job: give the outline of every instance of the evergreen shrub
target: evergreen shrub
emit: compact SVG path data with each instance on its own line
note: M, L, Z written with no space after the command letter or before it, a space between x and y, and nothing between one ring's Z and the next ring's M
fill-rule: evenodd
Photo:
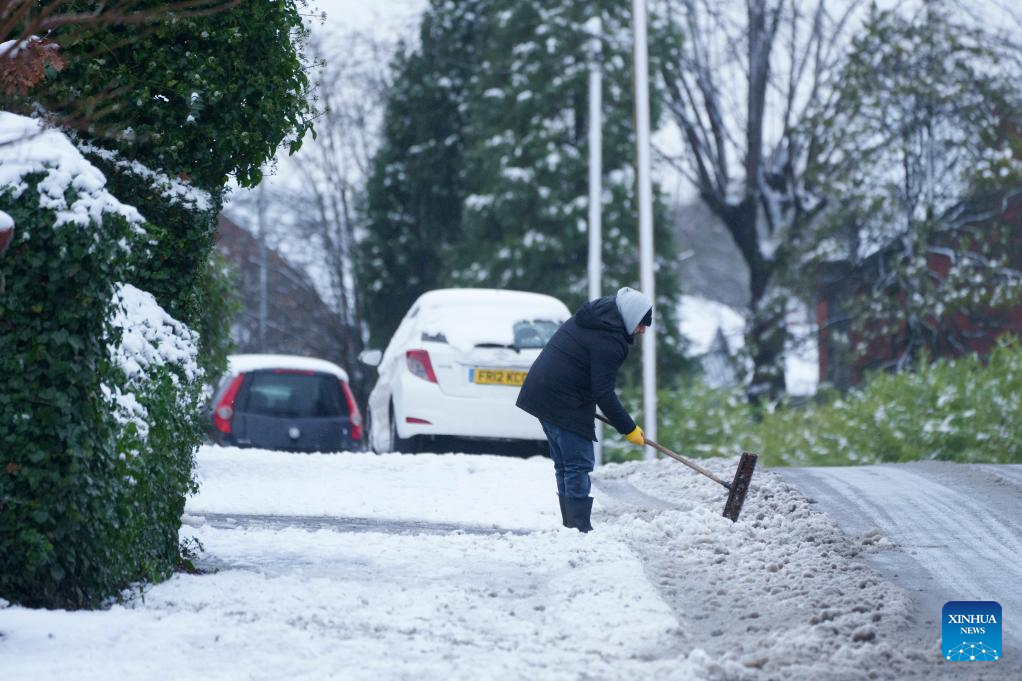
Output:
M98 607L134 582L164 578L177 562L177 534L185 495L192 487L191 454L200 436L197 418L202 375L195 361L195 335L184 326L173 321L143 292L118 284L130 274L132 254L148 242L147 226L136 210L119 202L103 188L103 180L58 132L41 132L22 120L26 133L46 135L31 143L46 156L37 169L19 176L7 164L0 192L0 208L14 219L17 231L9 250L0 262L7 288L0 296L0 375L5 383L0 395L0 598L32 607Z
M872 374L865 385L846 394L821 393L814 402L801 405L781 404L758 408L748 405L740 391L711 390L697 380L679 390L661 393L659 402L658 441L677 452L694 457L735 456L745 450L759 453L763 465L846 465L933 460L969 463L1022 463L1022 424L1017 417L1022 409L1022 348L1016 340L1005 340L986 356L971 355L934 361L923 358L909 372ZM609 444L609 461L639 457L638 449L621 447L614 437Z
M145 244L134 250L127 282L154 295L159 305L177 320L200 332L199 363L208 376L215 378L226 370L227 356L231 350L230 322L236 309L234 302L236 295L230 276L214 247L218 216L222 205L220 190L210 193L124 158L120 154L91 143L78 142L88 160L105 175L109 191L134 206L150 220Z

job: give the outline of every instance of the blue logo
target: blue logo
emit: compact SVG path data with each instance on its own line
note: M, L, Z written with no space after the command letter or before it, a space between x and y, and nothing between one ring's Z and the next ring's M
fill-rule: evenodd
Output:
M999 603L992 601L950 601L945 604L942 611L942 653L947 661L994 661L1002 658L1002 609Z

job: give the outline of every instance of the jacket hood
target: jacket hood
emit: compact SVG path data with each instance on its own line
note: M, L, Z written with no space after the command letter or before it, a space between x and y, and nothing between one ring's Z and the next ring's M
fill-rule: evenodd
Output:
M631 344L633 337L626 331L624 322L619 310L614 296L607 296L583 304L575 314L576 323L583 328L611 331L623 334Z

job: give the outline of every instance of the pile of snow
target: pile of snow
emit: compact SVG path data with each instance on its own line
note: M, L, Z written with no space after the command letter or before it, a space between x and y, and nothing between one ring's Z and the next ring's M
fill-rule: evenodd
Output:
M718 333L722 334L732 355L744 347L745 319L743 315L726 304L693 295L682 295L679 303L680 330L689 344L688 353L692 358L704 355L711 350Z
M284 369L320 372L336 376L345 382L349 380L347 372L335 364L325 360L314 358L290 355L262 354L237 354L228 357L228 373L233 375L260 370Z
M416 328L425 334L443 335L451 346L467 352L478 344L491 343L510 346L515 343L514 326L519 321L549 321L562 324L571 314L563 303L552 296L527 292L492 289L438 289L423 294L412 307L418 307Z
M469 524L507 529L548 529L559 517L549 460L534 458L525 460L460 454L443 456L357 453L340 456L329 454L295 455L252 449L206 447L199 450L200 465L196 473L201 489L188 503L187 509L190 514L210 513L361 517Z
M91 222L101 224L105 214L118 214L133 224L141 234L143 217L134 207L122 203L105 189L106 180L102 173L88 162L65 135L55 130L46 128L40 120L0 111L0 146L3 150L3 161L0 165L0 191L10 189L16 199L29 187L23 178L28 174L43 173L45 177L38 183L39 207L56 211L55 228L70 223L86 226ZM74 190L74 199L69 204L66 196L69 189Z
M940 661L927 650L918 650L931 641L906 643L903 631L911 627L911 596L879 575L862 560L866 553L888 549L892 544L874 535L863 538L846 537L829 518L817 512L810 501L765 469L757 470L739 521L735 524L721 516L726 494L719 485L667 459L602 467L596 479L611 491L617 484L633 491L633 507L612 508L617 518L608 533L641 554L647 573L658 582L662 596L691 627L686 634L707 652L706 677L755 681L777 678L815 680L825 678L933 678L924 661ZM703 459L699 462L722 479L731 479L738 459Z
M742 313L725 304L697 296L682 295L679 302L680 331L688 342L687 356L695 358L704 358L704 367L710 387L724 387L734 382L733 370L719 365L719 358L712 355L719 350L718 339L722 339L728 356L734 358L745 348L746 319ZM805 307L797 301L791 301L787 307L785 322L789 333L785 351L785 375L788 394L795 395L810 395L816 392L819 380L818 352L815 327ZM753 368L748 360L745 366L747 372Z
M72 670L78 679L208 676L227 679L331 678L504 679L661 679L766 681L770 679L872 678L929 679L940 659L904 636L910 609L907 594L877 576L861 559L862 553L883 550L883 542L845 537L804 499L767 471L759 470L739 523L720 517L724 496L718 485L669 460L605 466L595 474L594 532L586 536L560 526L550 460L460 455L309 455L204 447L197 454L200 493L189 500L182 538L197 538L206 550L199 563L217 572L179 576L101 613L0 608L0 647L6 679L56 678ZM395 529L395 519L454 523L464 530L444 528ZM721 476L733 473L734 460L712 459L704 463ZM342 520L354 515L366 520L358 532Z
M26 36L26 37L0 42L0 58L5 58L16 59L23 50L30 49L31 46L42 43L44 39L34 35ZM43 48L53 50L60 50L59 45L52 43L46 43Z

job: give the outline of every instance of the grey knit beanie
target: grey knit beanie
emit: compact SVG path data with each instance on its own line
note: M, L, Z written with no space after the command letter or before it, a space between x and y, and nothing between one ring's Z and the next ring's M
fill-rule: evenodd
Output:
M631 334L641 322L648 327L652 322L652 301L640 291L627 287L623 287L616 293L616 304L623 320L627 332Z

